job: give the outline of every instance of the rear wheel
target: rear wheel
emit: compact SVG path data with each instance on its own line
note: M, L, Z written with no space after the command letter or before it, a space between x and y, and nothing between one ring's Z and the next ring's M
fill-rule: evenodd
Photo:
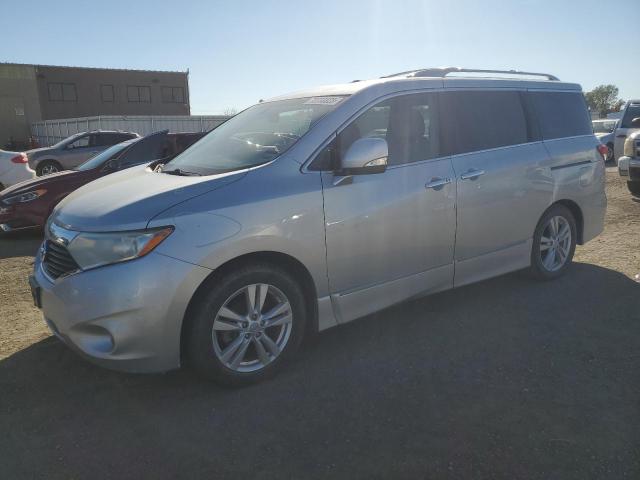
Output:
M299 346L304 334L305 318L305 303L303 293L296 280L285 271L273 265L265 264L242 267L208 283L211 290L201 294L193 310L194 314L190 321L187 340L187 355L193 367L205 377L228 385L241 385L257 382L276 373Z
M539 221L534 233L531 257L531 272L535 278L546 280L555 278L563 274L571 263L575 250L577 235L575 218L569 209L562 205L555 205L548 209Z
M607 151L605 159L606 162L612 162L614 159L614 145L611 143L609 143L605 146L607 147Z
M627 185L629 190L631 194L635 196L640 197L640 181L627 181Z
M37 176L41 176L56 173L63 170L62 166L57 162L53 160L45 160L38 165L36 169Z

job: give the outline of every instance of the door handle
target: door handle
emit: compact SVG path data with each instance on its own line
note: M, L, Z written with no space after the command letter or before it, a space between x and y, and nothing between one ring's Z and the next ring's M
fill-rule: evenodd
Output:
M433 177L425 186L426 189L440 190L441 189L446 185L452 182L450 178Z
M460 175L461 180L474 180L481 176L485 174L485 170L471 169L466 172Z

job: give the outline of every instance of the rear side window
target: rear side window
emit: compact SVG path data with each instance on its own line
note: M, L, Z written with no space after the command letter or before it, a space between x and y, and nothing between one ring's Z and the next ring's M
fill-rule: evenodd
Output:
M145 163L149 163L155 160L162 158L167 148L167 137L166 133L159 133L144 138L136 143L125 152L119 160L119 164L120 168L124 168Z
M520 92L514 91L461 91L459 92L444 92L443 97L443 114L446 123L445 134L448 145L447 150L452 154L458 154L527 143L529 138L528 126Z
M591 121L583 95L579 92L529 92L537 117L543 139L552 139L593 134Z
M630 104L625 111L624 116L621 123L621 128L632 128L631 123L634 118L640 117L640 104Z

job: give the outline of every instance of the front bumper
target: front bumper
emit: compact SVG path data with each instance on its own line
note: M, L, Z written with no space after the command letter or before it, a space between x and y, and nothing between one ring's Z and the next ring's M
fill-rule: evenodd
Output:
M8 232L15 230L19 230L29 228L42 228L48 216L37 206L32 206L30 201L26 203L10 205L8 206L0 203L0 230Z
M623 156L618 159L618 171L620 176L629 176L629 165L630 157L626 156Z
M634 157L629 159L628 166L628 172L627 176L628 176L630 181L636 182L640 182L640 158Z
M131 261L90 270L53 280L46 275L42 266L40 252L36 258L33 275L40 288L40 299L45 320L54 334L75 350L98 365L117 370L133 372L154 372L171 370L180 366L180 339L182 323L187 306L195 291L211 270L153 252L144 257Z

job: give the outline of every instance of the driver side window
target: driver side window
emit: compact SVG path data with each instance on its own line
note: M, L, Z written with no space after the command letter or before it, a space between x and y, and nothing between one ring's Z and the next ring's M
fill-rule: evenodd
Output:
M364 138L381 138L387 141L388 157L387 162L388 166L399 165L436 158L440 155L440 135L437 111L437 93L422 93L401 96L386 100L368 109L341 131L333 142L319 153L309 166L308 170L334 170L340 167L340 160L355 141Z
M76 140L67 146L67 148L72 149L88 147L89 145L89 136L85 136Z

